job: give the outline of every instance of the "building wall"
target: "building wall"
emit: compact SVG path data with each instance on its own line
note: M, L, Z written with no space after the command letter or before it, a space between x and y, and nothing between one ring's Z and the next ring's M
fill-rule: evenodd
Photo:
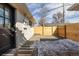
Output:
M33 28L32 27L27 24L29 23L24 24L26 23L24 23L24 16L18 11L16 11L16 46L19 47L25 43L27 39L28 41L33 35ZM28 22L28 19L25 19L27 22Z

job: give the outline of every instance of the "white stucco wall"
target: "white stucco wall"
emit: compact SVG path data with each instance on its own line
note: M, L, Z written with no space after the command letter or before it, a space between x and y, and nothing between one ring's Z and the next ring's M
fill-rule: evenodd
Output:
M16 43L17 47L20 46L24 43L25 43L25 41L30 39L34 34L34 32L33 28L26 23L25 24L23 20L24 18L24 17L20 12L16 11ZM24 19L27 20L28 22L28 19ZM25 28L27 29L24 29Z
M28 25L26 26L25 24L25 28L27 28L27 30L23 30L22 33L24 33L24 37L28 40L34 35L34 31L33 28Z
M23 23L18 22L17 21L16 26L21 32L22 30L22 33L26 39L27 40L29 40L34 34L34 29L28 25ZM27 29L24 29L25 28Z

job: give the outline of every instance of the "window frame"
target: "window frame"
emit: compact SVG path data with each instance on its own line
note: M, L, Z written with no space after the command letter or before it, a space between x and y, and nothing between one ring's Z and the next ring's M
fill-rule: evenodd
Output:
M0 15L1 18L3 18L3 26L1 26L6 28L6 19L8 19L10 26L7 28L11 28L11 21L10 23L11 19L10 17L11 11L11 9L6 5L0 4L2 7L0 7L1 8L3 9L3 16ZM6 8L10 11L8 11L9 16L7 18L5 14Z

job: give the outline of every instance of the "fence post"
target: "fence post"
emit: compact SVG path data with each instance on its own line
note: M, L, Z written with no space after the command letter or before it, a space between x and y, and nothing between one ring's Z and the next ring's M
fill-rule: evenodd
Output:
M57 38L59 36L58 25L57 27Z
M65 33L65 39L66 37L66 25L64 25Z

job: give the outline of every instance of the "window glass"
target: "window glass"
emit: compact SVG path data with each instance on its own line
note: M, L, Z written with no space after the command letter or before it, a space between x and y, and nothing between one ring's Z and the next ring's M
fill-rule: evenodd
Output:
M4 22L2 17L0 17L0 27L3 27L3 22Z
M5 19L5 26L6 28L10 28L10 23L9 19Z
M7 8L5 8L5 18L9 18L9 9Z
M3 27L4 24L6 28L10 28L10 9L7 7L0 4L0 27Z
M0 16L3 16L4 10L2 6L0 4Z

